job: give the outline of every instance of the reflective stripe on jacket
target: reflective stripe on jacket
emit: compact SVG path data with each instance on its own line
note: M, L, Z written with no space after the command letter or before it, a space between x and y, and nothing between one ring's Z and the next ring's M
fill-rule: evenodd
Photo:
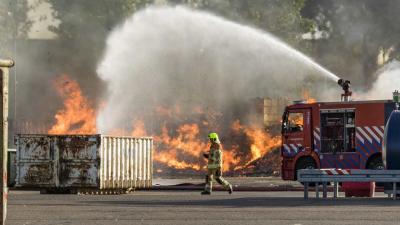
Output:
M219 144L217 143L213 143L210 148L210 149L207 168L210 169L218 169L222 168L223 163L222 160L222 150Z

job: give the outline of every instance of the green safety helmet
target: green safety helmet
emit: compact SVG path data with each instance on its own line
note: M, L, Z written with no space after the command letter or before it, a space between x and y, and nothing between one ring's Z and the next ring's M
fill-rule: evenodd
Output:
M209 139L213 142L219 142L218 134L214 132L212 134L211 132L208 136Z

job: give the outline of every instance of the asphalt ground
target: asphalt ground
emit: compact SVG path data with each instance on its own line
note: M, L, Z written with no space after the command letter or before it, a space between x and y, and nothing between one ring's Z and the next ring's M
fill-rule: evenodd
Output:
M227 180L232 184L237 187L245 186L248 187L280 187L278 186L285 187L303 187L300 183L296 181L284 181L279 177L275 177L269 176L271 177L226 177ZM157 178L153 179L153 186L168 186L179 185L181 186L186 184L191 185L203 185L205 181L204 177L199 178L178 178L180 179L174 178L170 179L162 178Z
M227 179L233 186L235 190L240 191L296 191L303 190L303 186L299 182L295 181L284 181L279 177L229 177L225 179ZM205 178L183 178L175 179L177 178L169 179L162 178L158 179L153 179L153 190L158 190L162 191L167 190L200 190L204 189L205 182ZM216 189L219 190L222 188L218 185L214 185Z
M379 193L376 198L363 198L315 199L303 200L303 192L236 192L231 195L225 192L215 192L210 196L201 196L198 191L137 191L131 194L119 195L42 195L38 192L28 191L15 191L10 191L9 198L8 217L7 224L12 225L32 224L49 225L61 224L76 225L119 225L136 224L181 225L191 224L230 225L242 224L246 225L261 224L297 225L335 224L360 224L364 225L375 224L400 224L400 200L396 201L384 197L383 193Z

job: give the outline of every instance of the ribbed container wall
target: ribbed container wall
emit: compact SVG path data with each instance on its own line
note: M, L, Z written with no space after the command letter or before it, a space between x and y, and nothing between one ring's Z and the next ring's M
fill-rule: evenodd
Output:
M152 184L152 179L153 167L152 163L153 159L152 151L153 141L151 138L136 138L124 137L102 136L100 151L100 170L99 174L100 178L100 189L115 189L122 188L122 189L134 187L139 188L149 188Z

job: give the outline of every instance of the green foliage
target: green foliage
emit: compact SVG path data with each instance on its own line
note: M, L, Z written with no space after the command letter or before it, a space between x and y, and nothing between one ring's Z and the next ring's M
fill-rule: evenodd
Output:
M152 2L151 0L87 0L83 1L77 0L44 0L49 2L55 11L54 16L62 23L56 27L51 27L51 30L57 34L62 39L78 39L83 37L87 38L89 34L92 41L102 40L102 37L110 31L113 27L135 11L143 7Z
M308 0L303 13L305 16L314 20L319 30L323 30L329 34L329 38L325 40L315 40L313 44L315 49L314 56L320 59L321 62L328 65L336 72L348 78L354 79L354 84L370 85L375 77L375 73L379 66L377 63L377 56L381 48L385 50L394 49L390 58L398 58L400 54L399 48L400 42L398 38L400 18L398 15L400 8L400 2L395 0L375 1L377 0L360 0L356 1L340 0Z
M103 49L105 45L105 40L110 31L119 23L136 11L151 4L162 2L161 0L49 0L42 0L49 2L55 11L54 16L62 23L56 27L51 27L51 30L57 34L62 44L65 59L73 64L77 72L85 71L86 76L88 72L94 73L96 63L101 55ZM185 5L189 7L210 11L216 14L221 15L229 19L247 24L270 31L291 44L296 45L303 40L299 38L302 33L311 29L314 26L311 20L303 18L300 12L304 5L304 0L254 0L250 1L236 0L164 0L163 2L172 5Z
M300 37L301 34L314 30L315 24L313 20L302 17L301 12L305 4L305 0L251 0L246 1L242 0L170 0L170 4L182 4L194 8L210 11L229 19L250 25L257 28L268 31L281 38L290 44L297 46L303 41Z

